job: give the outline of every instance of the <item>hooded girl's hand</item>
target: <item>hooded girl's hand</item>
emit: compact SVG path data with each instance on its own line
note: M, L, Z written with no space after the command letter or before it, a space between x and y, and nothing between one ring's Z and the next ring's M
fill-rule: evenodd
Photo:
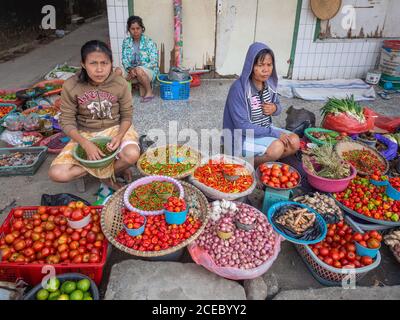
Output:
M273 115L277 110L277 106L275 104L271 103L264 103L262 107L264 115L269 116Z

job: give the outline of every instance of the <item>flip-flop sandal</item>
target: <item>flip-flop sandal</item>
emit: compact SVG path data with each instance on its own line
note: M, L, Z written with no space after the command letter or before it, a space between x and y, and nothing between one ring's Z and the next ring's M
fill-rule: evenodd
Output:
M141 103L144 103L149 102L155 98L155 96L152 96L148 97L144 97L141 99Z

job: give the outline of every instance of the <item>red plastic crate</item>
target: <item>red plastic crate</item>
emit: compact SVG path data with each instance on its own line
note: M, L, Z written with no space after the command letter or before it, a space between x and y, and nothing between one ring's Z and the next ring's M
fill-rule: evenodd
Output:
M30 285L34 286L40 283L42 280L48 273L42 273L43 267L46 266L51 266L55 268L56 274L73 273L80 273L89 276L99 286L102 279L104 266L106 262L107 255L108 242L106 238L103 240L102 261L99 263L88 263L74 264L70 263L48 264L17 263L0 261L0 281L5 281L14 282L18 279L22 279ZM10 231L11 224L13 221L13 215L15 210L20 209L24 211L24 218L30 218L37 210L38 206L34 206L30 207L19 207L13 208L0 228L0 240ZM94 206L90 209L96 209L100 215L103 206Z

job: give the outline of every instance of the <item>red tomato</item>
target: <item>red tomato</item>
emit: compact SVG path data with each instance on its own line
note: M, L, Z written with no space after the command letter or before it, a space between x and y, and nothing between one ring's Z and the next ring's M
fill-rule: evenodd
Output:
M366 266L371 265L373 263L373 259L372 258L367 256L363 256L361 259L360 263L361 261L361 265L362 264Z
M325 257L323 261L327 264L329 265L333 265L333 259L329 257Z
M353 262L356 258L356 254L353 252L348 252L346 256L347 260L350 260L348 261Z
M14 214L13 214L15 218L23 218L23 215L24 211L20 209L18 209L14 211Z
M320 255L324 257L328 256L329 254L329 250L325 248L321 248L319 251Z

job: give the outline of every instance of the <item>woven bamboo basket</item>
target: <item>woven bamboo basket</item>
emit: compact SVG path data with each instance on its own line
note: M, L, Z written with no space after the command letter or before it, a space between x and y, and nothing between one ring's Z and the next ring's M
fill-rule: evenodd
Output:
M181 182L185 192L185 199L189 206L192 202L196 201L198 205L194 210L194 216L202 221L201 227L189 238L175 247L160 251L138 251L127 247L116 241L115 239L119 232L124 228L121 210L124 206L124 193L127 187L118 190L109 200L102 211L101 222L102 230L105 236L111 244L120 250L131 255L136 256L149 258L150 257L159 257L168 255L177 251L185 247L196 239L203 231L208 222L209 214L208 202L205 196L195 187L185 182Z
M349 141L343 141L338 143L335 147L335 150L341 159L345 160L342 155L345 152L355 150L367 150L371 152L376 155L385 166L385 171L381 174L385 175L388 172L389 168L389 164L387 160L375 149L361 142ZM357 173L360 175L365 176L370 175L366 172L361 171L357 169Z
M169 145L156 148L151 148L147 150L144 154L142 154L137 163L137 167L141 174L145 176L156 175L165 175L167 174L162 174L154 172L155 173L149 173L144 171L141 165L143 161L150 157L154 157L154 159L159 159L165 161L169 163L170 159L167 159L166 154L166 150L171 147L175 147L187 149L190 151L190 156L185 159L183 163L191 163L196 165L193 168L178 175L167 175L172 178L179 179L183 179L193 174L196 169L200 164L202 158L201 153L191 147L179 145ZM154 153L158 152L157 157Z

